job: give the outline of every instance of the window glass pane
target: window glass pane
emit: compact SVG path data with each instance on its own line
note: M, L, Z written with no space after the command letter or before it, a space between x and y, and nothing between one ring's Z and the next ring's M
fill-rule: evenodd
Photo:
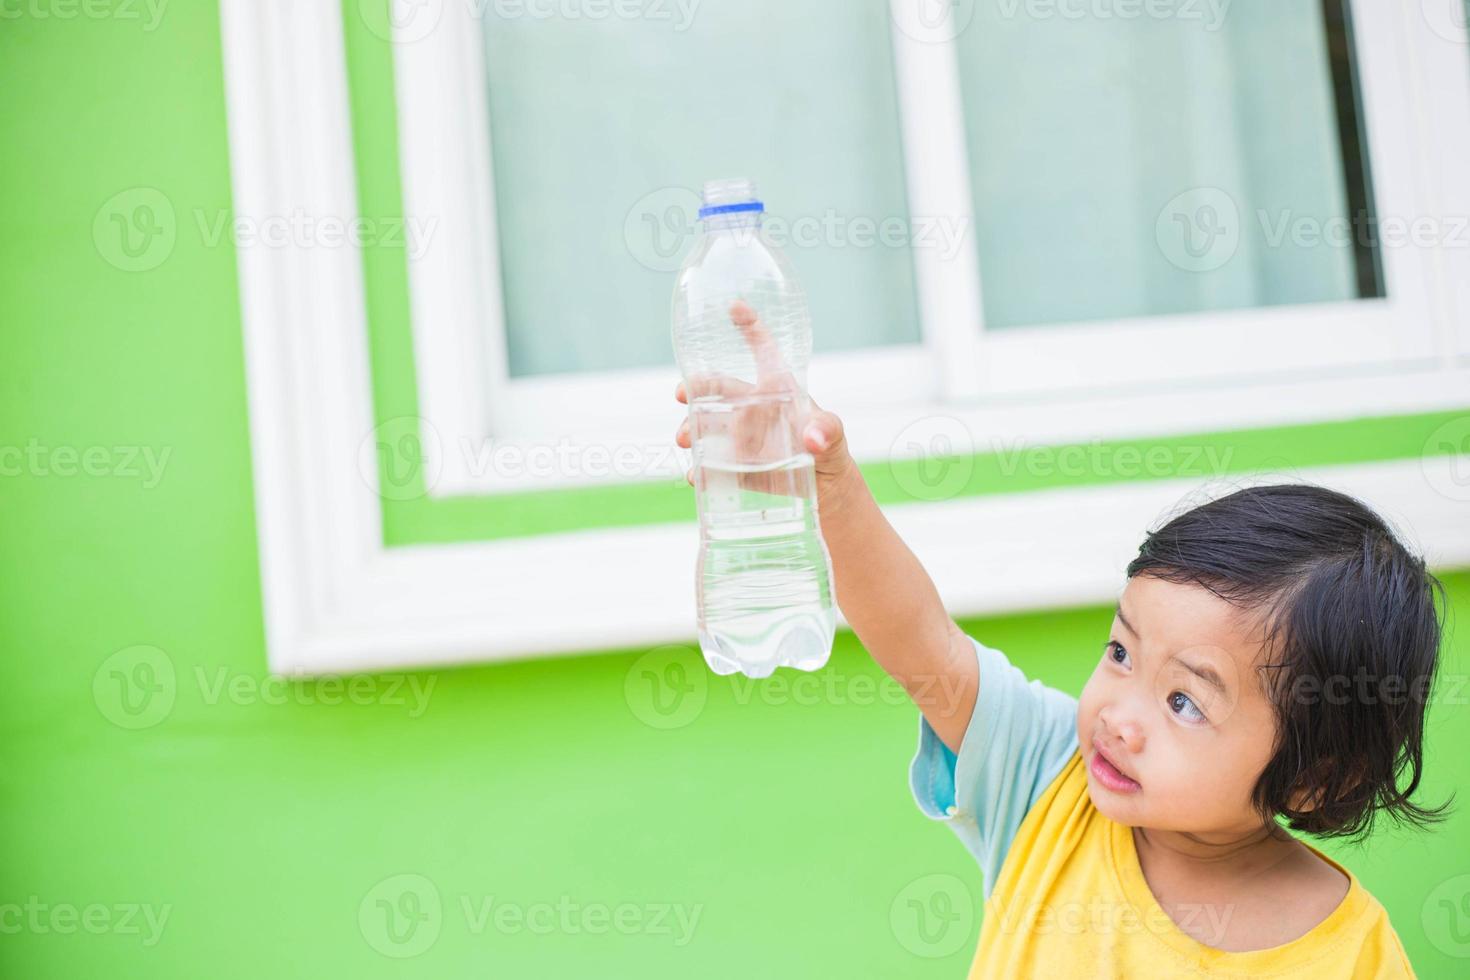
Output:
M486 4L484 21L498 219L511 376L672 364L668 318L674 268L692 243L699 185L705 179L744 175L755 180L809 295L817 352L919 341L911 257L905 237L892 222L908 223L887 0L673 0L592 5L582 17L566 16L577 4ZM869 232L888 220L890 235Z
M1136 4L978 0L957 39L976 210L986 321L990 328L1344 300L1382 294L1376 251L1370 245L1371 193L1358 122L1348 29L1340 0L1282 0L1231 4L1180 2Z

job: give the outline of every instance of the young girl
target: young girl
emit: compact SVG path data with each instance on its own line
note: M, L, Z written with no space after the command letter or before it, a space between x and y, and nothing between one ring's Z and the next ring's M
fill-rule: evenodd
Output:
M1376 515L1351 497L1313 486L1281 485L1241 490L1176 517L1147 536L1131 565L1108 636L1080 699L1028 680L1003 655L966 636L947 614L929 577L878 508L847 449L840 419L814 405L803 438L816 463L819 515L843 614L866 649L913 696L922 715L910 786L924 813L947 822L982 866L986 910L971 977L1402 977L1414 974L1385 910L1348 870L1280 826L1324 837L1362 837L1380 811L1417 825L1440 819L1445 806L1428 810L1409 800L1420 782L1425 714L1441 633L1434 595L1440 585ZM749 308L737 303L731 314L758 356L758 390L791 386L774 343ZM751 388L723 378L716 389ZM675 441L689 448L687 421Z

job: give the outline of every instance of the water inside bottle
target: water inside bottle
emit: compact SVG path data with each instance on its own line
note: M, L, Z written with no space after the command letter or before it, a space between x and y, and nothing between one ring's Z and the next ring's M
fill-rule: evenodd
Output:
M710 668L721 675L739 671L751 677L766 677L781 665L814 671L827 662L836 628L830 559L820 534L816 503L814 461L795 434L805 398L796 392L779 392L720 399L696 399L691 406L691 424L697 439L696 482L702 531L697 571L700 646Z

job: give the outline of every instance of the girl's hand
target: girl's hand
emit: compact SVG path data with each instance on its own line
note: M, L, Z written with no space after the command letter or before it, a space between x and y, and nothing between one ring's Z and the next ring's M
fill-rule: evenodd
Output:
M740 300L731 305L731 318L756 356L757 379L754 384L722 375L691 379L695 398L715 394L731 400L743 395L800 394L800 388L784 362L777 343L750 307ZM808 395L809 410L797 423L803 448L814 457L819 509L822 502L855 465L848 451L842 421L834 414L821 409ZM737 410L731 428L735 436L737 457L744 461L776 460L787 455L791 446L767 446L764 441L780 435L773 425L782 407L779 401L753 399L750 404ZM757 472L743 475L741 487L775 493L790 492L790 481L779 476L774 480L767 474ZM675 434L678 447L692 449L689 418L684 419ZM683 380L676 387L675 400L687 405L690 399ZM694 485L694 469L686 471L686 481Z

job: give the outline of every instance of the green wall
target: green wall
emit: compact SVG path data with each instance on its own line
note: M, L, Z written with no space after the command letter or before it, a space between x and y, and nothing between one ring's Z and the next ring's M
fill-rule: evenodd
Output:
M708 676L688 649L601 655L329 684L266 680L234 246L200 231L230 204L217 10L209 3L174 0L157 24L114 3L113 16L0 20L0 216L0 450L16 446L25 461L0 478L0 976L27 977L962 976L979 924L923 939L903 910L961 879L978 898L974 867L950 833L919 815L905 785L917 720L846 633L818 687L791 689L789 676L752 687ZM1470 812L1433 836L1385 836L1345 858L1389 908L1422 976L1456 976L1466 967L1437 903L1470 871ZM970 630L1052 684L1076 691L1088 672L1109 616L1099 609L968 622ZM1435 708L1429 796L1470 779L1468 688ZM152 187L174 208L175 241L162 262L142 273L118 268L159 255L123 253L110 214L133 216L158 197L114 194ZM1323 430L1276 461L1287 466L1308 450L1361 455L1363 441L1422 446L1426 418ZM380 899L406 914L438 894L407 946L394 946ZM690 690L663 715L649 677L680 681ZM1462 680L1470 668L1470 638L1457 637L1445 670ZM1470 575L1450 578L1458 618L1470 616ZM140 715L119 677L156 689ZM394 958L378 950L401 951L434 939L416 958ZM684 943L678 913L699 916Z

